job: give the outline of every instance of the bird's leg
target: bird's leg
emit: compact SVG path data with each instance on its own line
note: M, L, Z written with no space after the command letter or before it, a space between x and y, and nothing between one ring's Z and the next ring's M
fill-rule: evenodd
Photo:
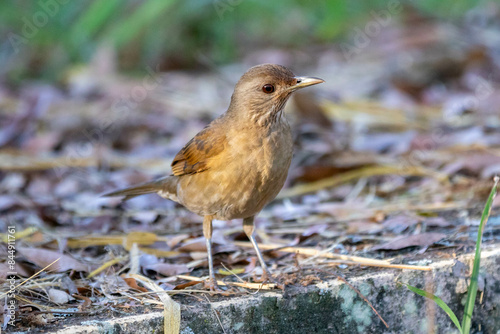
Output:
M208 256L209 276L208 286L211 291L219 290L215 279L213 265L212 242L212 231L213 233L212 221L213 217L208 215L204 216L203 227L203 232L206 239L206 244Z
M244 218L243 223L243 229L245 233L251 242L254 248L261 266L263 271L263 273L261 279L264 282L269 280L269 275L267 266L260 251L256 242L253 234L255 229L254 222L254 216L250 216L252 217Z

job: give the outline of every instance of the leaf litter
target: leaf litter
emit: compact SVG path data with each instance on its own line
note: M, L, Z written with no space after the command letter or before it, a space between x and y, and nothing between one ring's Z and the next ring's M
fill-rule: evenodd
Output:
M287 105L295 139L295 154L286 188L257 218L259 245L277 280L291 286L312 285L329 278L353 276L352 268L384 267L396 269L426 270L430 267L411 264L450 256L444 249L470 250L474 242L469 238L477 229L477 212L489 192L491 177L500 171L500 124L498 106L500 72L490 64L499 56L485 34L466 46L451 46L449 29L426 21L421 30L433 25L439 33L425 40L405 31L389 45L375 39L366 52L345 63L339 50L327 49L319 62L301 70L326 78L326 83L315 92L303 92ZM177 330L182 305L189 303L184 294L196 295L208 293L201 282L207 277L206 249L200 218L171 202L150 194L124 203L114 198L99 198L102 193L169 173L170 161L185 142L225 108L230 94L215 94L207 83L221 81L217 73L157 73L163 84L133 108L113 109L118 97L128 93L141 82L111 74L109 80L93 83L101 93L93 97L74 87L30 86L19 92L8 91L0 100L0 231L15 225L18 310L16 316L20 329L65 321L64 315L87 316L105 312L117 314L155 307L164 311L168 330ZM218 281L228 295L242 295L276 287L273 283L261 284L256 279L262 272L238 221L214 222L214 258ZM230 88L252 57L251 53L228 78L221 80ZM498 242L498 224L493 218L483 241ZM3 233L0 254L7 259L7 233ZM2 294L9 291L6 275L0 276ZM169 78L190 84L172 86ZM8 272L7 262L0 262L1 273Z

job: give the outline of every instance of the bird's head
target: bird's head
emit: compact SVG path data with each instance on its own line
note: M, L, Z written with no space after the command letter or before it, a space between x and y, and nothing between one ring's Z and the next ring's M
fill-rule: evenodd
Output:
M231 101L229 112L240 117L249 118L261 124L267 125L273 123L281 114L288 99L293 92L299 89L324 82L324 80L313 77L295 76L293 72L281 65L269 64L262 64L251 68L242 76L236 85Z

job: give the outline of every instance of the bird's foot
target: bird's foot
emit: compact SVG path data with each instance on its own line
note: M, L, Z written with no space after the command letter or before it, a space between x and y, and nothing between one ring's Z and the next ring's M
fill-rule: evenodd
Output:
M208 278L210 279L204 281L204 287L210 289L210 291L215 291L220 289L216 281L213 277Z
M228 291L221 289L214 278L209 278L208 280L204 281L204 286L207 290L208 289L214 294L230 295L231 293Z

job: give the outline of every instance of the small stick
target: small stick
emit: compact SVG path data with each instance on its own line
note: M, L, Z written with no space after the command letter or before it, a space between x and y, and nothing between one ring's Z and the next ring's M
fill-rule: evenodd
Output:
M368 266L383 267L399 269L407 269L427 271L431 271L433 268L422 266L396 264L392 264L385 260L380 260L355 256L340 255L327 252L323 250L320 251L312 248L293 247L271 244L259 244L259 249L270 250L275 250L285 252L318 257L334 259L336 263L355 265L355 264ZM252 247L251 243L247 242L234 242L235 245L242 247Z
M380 260L355 256L351 256L329 253L322 250L317 250L312 248L296 247L292 247L274 244L258 244L259 248L265 250L273 250L290 253L294 253L303 255L314 256L350 261L367 263L380 264L391 264L385 260ZM241 242L235 241L234 244L241 247L253 247L250 242Z
M61 259L59 258L57 258L57 259L39 271L34 274L30 277L13 288L6 292L1 295L0 294L0 298L15 291L19 287L23 285L27 282L35 277L48 268Z
M223 326L219 316L217 310L213 308L213 306L208 297L209 296L204 295L204 296L209 304L210 304L210 306L215 315L224 334L226 334L226 332Z
M89 279L93 277L109 267L122 261L123 260L127 259L127 256L123 256L121 257L117 257L113 259L106 262L98 268L90 273L87 277L87 279Z
M342 281L357 293L372 309L374 312L384 324L387 327L385 328L389 328L389 326L376 310L368 299L357 289L346 280L343 278L339 276L337 276L338 279Z
M326 264L333 265L341 264L352 265L359 265L370 266L387 268L398 269L408 269L412 270L431 271L432 269L431 267L421 266L410 265L398 264L376 264L348 261L337 260L335 261L326 262Z
M237 282L229 282L217 281L217 284L223 286L236 286L241 287L258 290L269 290L274 289L276 288L276 284L272 283L259 283ZM187 280L192 281L197 281L201 283L204 281L198 277L191 276L185 275L177 275L178 278Z

